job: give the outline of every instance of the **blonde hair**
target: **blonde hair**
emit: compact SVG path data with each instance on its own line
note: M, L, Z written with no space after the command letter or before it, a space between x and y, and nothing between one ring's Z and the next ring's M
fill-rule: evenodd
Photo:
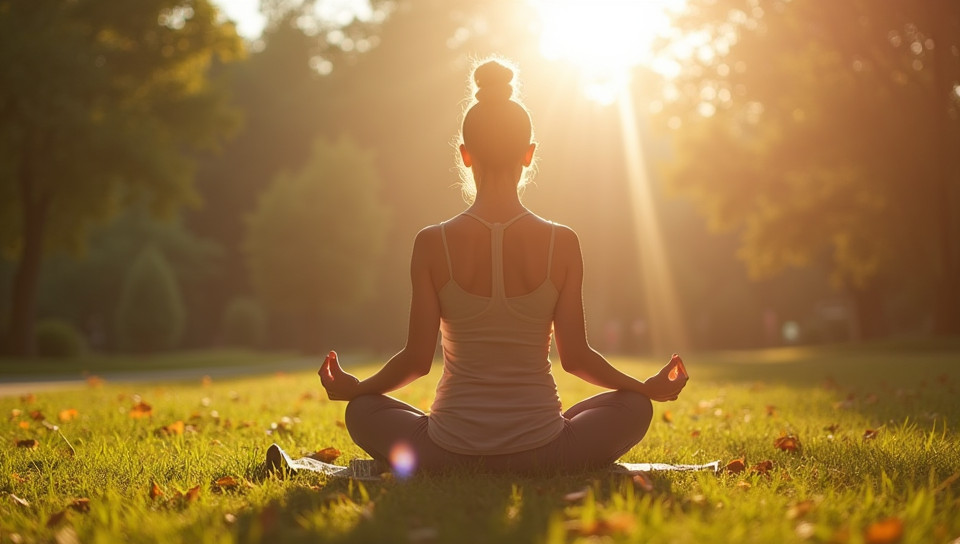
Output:
M512 63L500 58L488 58L475 62L470 85L470 97L465 108L457 143L465 145L475 164L482 164L486 168L512 168L521 161L533 139L533 128L529 113L517 95L514 79L517 69ZM472 203L476 195L477 188L472 169L467 167L458 159L461 188L465 201ZM518 183L518 193L531 181L534 168L525 168Z

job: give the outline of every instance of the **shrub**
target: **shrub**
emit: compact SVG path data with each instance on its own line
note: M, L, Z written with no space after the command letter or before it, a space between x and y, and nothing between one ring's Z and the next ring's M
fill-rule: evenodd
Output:
M65 321L57 319L50 319L39 322L35 329L35 340L36 352L39 356L46 357L71 358L82 356L86 351L86 341L80 332L71 324Z
M262 307L256 300L246 297L241 297L231 301L224 313L222 327L224 341L227 345L255 348L261 347L264 342L266 321Z
M185 317L184 304L177 279L164 255L153 246L143 249L127 272L122 288L117 314L117 339L121 349L142 352L175 348L179 344L184 327Z

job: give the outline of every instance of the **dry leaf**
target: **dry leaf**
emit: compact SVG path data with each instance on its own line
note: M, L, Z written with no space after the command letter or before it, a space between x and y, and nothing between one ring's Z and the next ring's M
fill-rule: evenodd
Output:
M148 417L152 416L152 407L148 404L142 401L141 401L133 406L129 414L131 418L140 419L138 418Z
M700 430L693 430L690 435L692 438L696 438L700 436L701 432Z
M745 467L744 458L738 458L732 460L724 466L724 472L735 473L739 473L744 471Z
M761 462L750 467L749 471L759 473L764 475L768 475L769 471L773 469L773 462L770 460L766 460Z
M14 502L20 505L25 507L29 507L30 505L29 501L27 501L11 493L10 492L9 496Z
M36 401L36 396L32 393L28 393L21 395L19 398L22 403L28 404L32 403Z
M151 482L151 488L149 492L149 497L153 500L157 499L156 498L164 495L164 493L156 482Z
M216 486L222 489L228 489L237 487L240 483L232 476L225 476L216 480L215 483Z
M39 445L39 441L35 439L26 439L22 440L18 440L15 446L30 449L36 449Z
M839 424L834 423L826 427L824 427L824 429L832 434L837 432L840 428Z
M776 415L776 406L772 405L766 405L766 415L771 417Z
M346 429L346 426L345 422L338 420L335 421L335 426L337 426L339 428Z
M748 489L752 487L752 486L753 485L746 481L742 480L736 484L738 488L744 489Z
M863 438L865 440L869 440L877 438L878 434L879 434L879 430L868 429L864 431Z
M65 422L74 419L78 416L78 411L75 409L67 409L61 410L58 414L58 418L61 422Z
M866 544L892 544L899 541L903 535L903 521L898 518L892 517L881 521L873 523L866 529L864 536Z
M200 486L198 485L186 491L183 495L184 499L188 502L193 502L198 500L200 492Z
M796 519L806 514L812 510L815 505L813 500L808 499L799 502L789 507L786 514L788 519Z
M785 435L783 434L774 441L774 446L782 451L795 452L801 448L799 440L793 435Z
M637 487L647 492L653 491L653 484L648 474L641 472L633 475L632 479L636 487Z
M185 428L184 421L179 420L171 424L161 427L156 431L158 435L172 436L173 435L183 435Z
M90 508L90 498L76 498L71 501L71 503L67 506L77 512L85 513L89 512Z
M41 421L45 419L45 417L40 410L34 410L30 412L30 416L33 420L37 421Z
M341 451L332 447L326 447L311 454L307 457L326 463L331 463L341 455Z
M46 525L48 528L56 526L60 523L66 518L68 511L65 509L51 515L47 520Z
M665 410L662 416L663 421L667 423L671 423L673 422L673 418L672 414L669 410Z
M18 427L22 429L27 429L31 426L29 421L21 421L19 422L18 423Z

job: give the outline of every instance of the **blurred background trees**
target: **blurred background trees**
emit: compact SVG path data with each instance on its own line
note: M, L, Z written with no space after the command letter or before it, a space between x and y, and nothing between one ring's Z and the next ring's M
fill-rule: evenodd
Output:
M454 143L472 59L499 53L519 63L522 94L533 115L540 158L537 177L523 198L534 211L578 230L586 258L585 298L591 339L604 350L635 352L650 349L640 255L624 164L628 153L646 153L667 256L693 348L734 348L905 335L956 334L960 331L960 171L958 5L950 0L828 3L805 0L690 0L663 52L678 59L678 73L666 75L642 66L632 70L636 119L624 120L616 108L586 99L572 68L541 53L536 10L526 0L372 1L361 16L331 12L323 0L271 0L260 2L268 23L262 35L241 40L208 0L75 0L0 1L0 237L6 256L0 268L0 322L9 352L29 352L34 320L52 318L71 325L94 350L235 345L310 350L355 347L391 352L402 342L409 295L408 264L415 232L464 208L456 184ZM154 262L165 262L182 301L182 334L176 342L132 345L123 341L120 324L124 279L147 246ZM627 121L638 124L643 150L624 150L620 126Z

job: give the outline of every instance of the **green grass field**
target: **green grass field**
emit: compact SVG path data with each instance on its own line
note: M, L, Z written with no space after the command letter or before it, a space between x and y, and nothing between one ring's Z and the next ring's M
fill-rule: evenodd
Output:
M362 455L342 426L344 404L325 400L314 374L276 374L207 383L99 384L80 390L0 399L0 542L801 542L950 542L960 537L960 351L948 347L886 346L869 348L793 349L685 357L692 378L680 401L658 405L649 435L622 460L691 463L743 460L743 472L651 474L652 487L629 477L600 472L537 478L458 473L361 484L309 474L282 480L260 474L265 449L274 440L294 455L331 447L341 450L340 463ZM413 405L428 407L437 376L437 371L396 395ZM598 390L558 371L561 393L566 406ZM613 361L635 375L649 376L660 364L633 359ZM799 447L781 451L773 443L783 434L794 436ZM353 368L362 377L376 366ZM151 410L133 409L141 401Z

